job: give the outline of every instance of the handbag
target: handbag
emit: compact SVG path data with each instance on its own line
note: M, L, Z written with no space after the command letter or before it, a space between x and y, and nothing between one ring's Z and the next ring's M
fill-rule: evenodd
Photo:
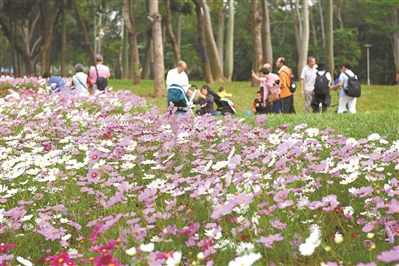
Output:
M274 92L276 93L272 93L268 95L267 101L272 104L279 100L280 98L279 94L277 93L279 92Z

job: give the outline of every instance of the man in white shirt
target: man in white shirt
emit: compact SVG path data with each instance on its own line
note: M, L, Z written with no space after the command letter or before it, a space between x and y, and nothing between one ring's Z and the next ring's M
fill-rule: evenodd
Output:
M166 86L169 87L173 84L176 84L182 86L184 90L185 90L189 97L192 97L193 93L189 88L191 87L187 74L186 75L185 70L187 68L187 64L183 61L179 61L177 67L173 69L169 70L166 79Z
M300 95L303 99L304 97L305 105L305 109L306 113L309 113L312 99L317 69L316 60L314 57L310 56L309 58L308 56L308 65L303 68L302 71L300 78Z

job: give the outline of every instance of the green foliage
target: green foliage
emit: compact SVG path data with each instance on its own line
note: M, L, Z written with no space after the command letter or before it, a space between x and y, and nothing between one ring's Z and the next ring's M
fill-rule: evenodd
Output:
M357 29L351 28L353 29L337 29L333 31L334 37L334 51L335 63L340 64L346 62L350 62L354 66L358 65L358 61L361 56L361 51L360 46L357 39L358 35Z

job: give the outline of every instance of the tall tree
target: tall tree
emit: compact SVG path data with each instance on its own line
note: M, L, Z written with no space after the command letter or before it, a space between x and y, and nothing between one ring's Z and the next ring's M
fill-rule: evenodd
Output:
M271 38L270 23L270 18L268 6L268 1L266 0L262 0L262 30L262 35L263 39L262 43L263 59L264 63L268 63L272 64L273 62L273 54Z
M66 26L66 8L65 1L63 0L61 0L61 28L62 26L61 33L61 39L62 43L61 52L61 76L65 77L67 76L66 65L66 55L68 47L67 45Z
M204 19L204 23L205 39L207 45L207 49L209 56L210 64L214 81L226 81L226 80L223 74L222 62L221 62L216 44L213 33L210 15L210 9L208 5L205 0L200 0L202 10Z
M173 51L175 58L175 63L177 66L177 62L181 60L180 50L180 46L177 40L173 31L172 22L172 13L171 4L170 0L164 0L165 4L166 14L166 30L172 46Z
M228 20L227 31L226 35L225 66L224 64L225 71L225 75L228 81L231 81L232 79L234 67L234 18L235 14L234 5L234 0L229 0L228 15L229 13Z
M164 58L162 36L162 29L161 25L162 17L158 10L158 0L149 0L149 13L148 20L150 21L152 29L153 48L154 60L154 94L155 98L160 98L166 96L166 92L164 84L164 74L165 70L164 63Z
M217 22L218 20L217 27L217 36L216 43L219 56L220 60L222 64L222 69L224 68L223 64L224 60L224 54L223 56L224 48L224 29L225 21L226 7L224 4L223 6L217 13Z
M197 36L199 47L199 51L202 63L206 83L211 84L215 83L214 82L212 74L210 65L209 58L206 47L204 29L204 25L201 4L199 0L193 0L194 3L196 7L197 21Z
M325 50L324 48L325 54L325 61L327 69L328 72L333 73L334 73L334 63L333 42L333 1L327 1L326 20L326 35Z
M138 85L140 84L140 77L141 79L140 70L140 63L138 47L137 36L137 32L135 28L135 17L132 12L132 9L131 4L129 0L123 0L123 16L126 27L128 28L130 40L131 56L133 76L133 85L137 86ZM138 8L138 4L141 2L137 2L136 11Z
M85 22L82 16L80 10L80 6L79 8L75 0L71 0L71 2L75 11L77 21L80 27L82 36L83 38L83 44L82 44L86 51L90 60L93 65L97 62L95 62L95 57L93 49L90 43L89 39Z
M253 43L253 60L252 69L256 71L257 72L259 71L259 67L263 64L263 59L261 39L261 26L262 18L259 14L258 9L258 1L256 0L250 0L250 6L249 13L247 16L247 20L250 26ZM253 79L252 78L251 85L252 86L257 86L258 82Z
M300 33L301 31L299 45L300 43L299 53L298 66L298 78L301 74L301 72L303 68L307 63L308 52L309 42L309 11L308 0L303 0L302 10L303 10L302 20L300 24L301 26Z
M50 46L55 22L59 9L60 1L55 1L55 3L51 3L54 1L44 0L40 0L39 4L41 17L41 27L42 43L40 48L41 50L41 64L42 72L50 71ZM52 8L49 10L47 9Z

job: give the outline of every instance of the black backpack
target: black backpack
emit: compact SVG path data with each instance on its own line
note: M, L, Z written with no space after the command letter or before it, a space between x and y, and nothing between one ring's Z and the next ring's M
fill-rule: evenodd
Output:
M326 71L323 75L319 75L318 71L316 74L316 76L314 88L314 93L320 95L327 95L329 92L329 81L326 76Z
M360 97L361 95L361 88L360 83L355 75L353 77L344 72L344 73L348 78L348 83L346 88L344 88L344 91L348 96L353 97Z
M97 79L96 81L97 89L101 91L104 91L105 89L108 85L108 80L106 78L100 77L99 77L98 73L97 66L95 66L97 74Z
M290 76L289 77L291 82L291 83L289 87L290 92L293 93L296 91L296 83L295 79L293 75L290 75L285 71L283 70L281 71L285 73Z

